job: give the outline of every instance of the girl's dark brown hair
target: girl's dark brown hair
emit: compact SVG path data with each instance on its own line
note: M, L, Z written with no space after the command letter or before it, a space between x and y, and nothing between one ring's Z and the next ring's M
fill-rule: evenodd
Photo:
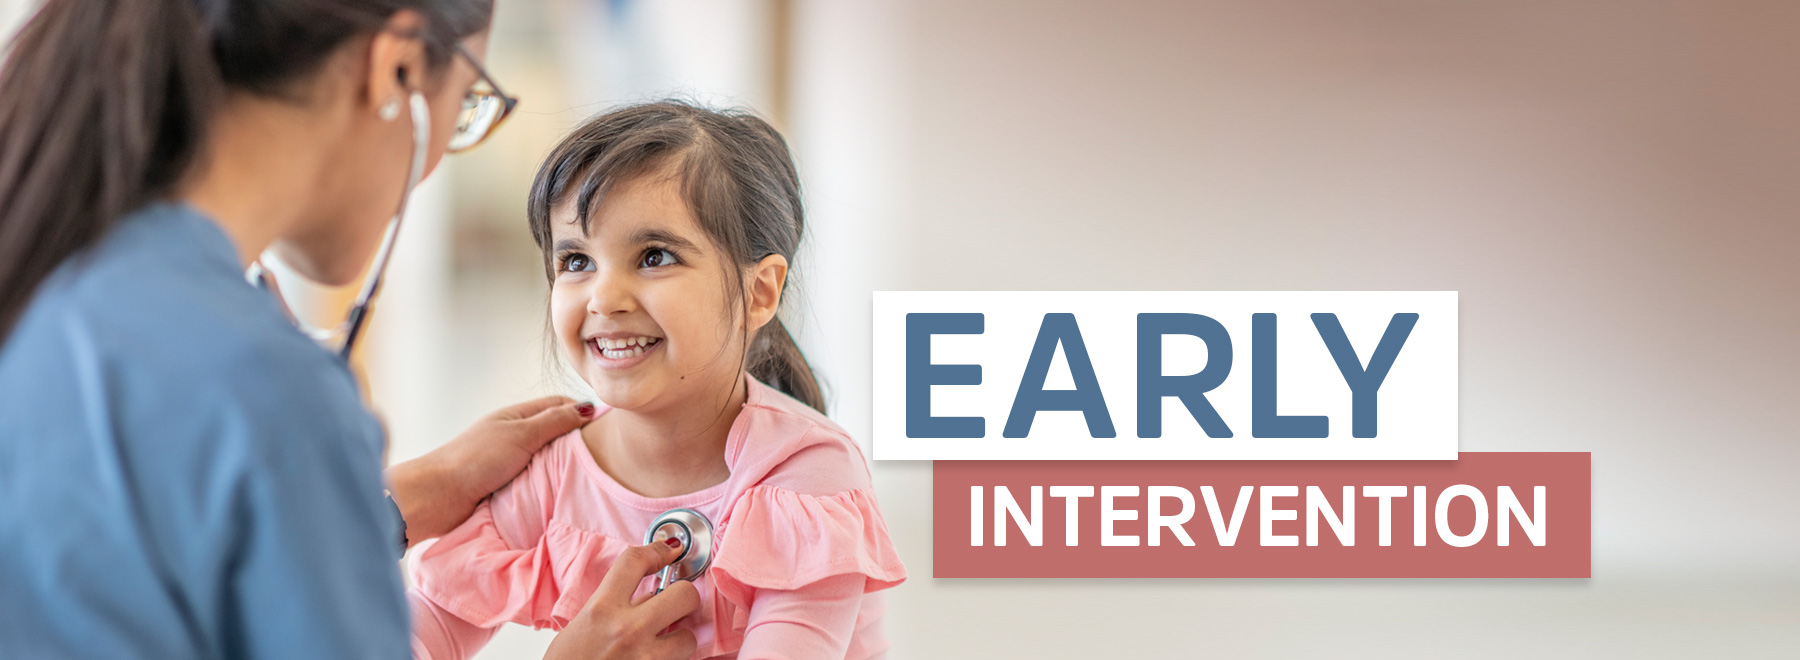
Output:
M0 343L5 341L42 281L63 262L101 239L118 219L150 201L167 196L198 158L214 110L228 92L239 91L279 98L294 98L296 83L315 71L345 40L380 29L395 12L410 8L425 17L427 58L434 69L448 62L458 41L488 27L493 0L47 0L12 40L0 77Z
M804 226L798 176L782 135L766 122L748 113L714 111L677 101L664 101L620 108L591 119L560 141L537 174L528 198L528 217L533 236L545 256L546 274L553 279L551 211L572 198L578 224L586 231L591 213L608 190L639 177L670 170L679 179L682 197L711 241L739 267L728 268L733 284L728 292L734 304L749 305L743 298L743 271L769 255L779 254L793 264ZM743 362L750 375L823 413L826 406L812 369L777 315L750 339Z

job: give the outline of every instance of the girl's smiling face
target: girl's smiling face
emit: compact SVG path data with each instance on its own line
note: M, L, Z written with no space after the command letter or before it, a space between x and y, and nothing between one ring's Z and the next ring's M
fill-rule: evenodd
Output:
M732 298L726 269L739 267L713 245L682 198L679 178L663 171L620 182L603 197L583 233L571 200L553 210L551 317L556 340L572 367L592 388L599 399L612 407L639 412L661 410L673 403L707 401L730 396L741 373L746 339L744 301L758 297ZM767 321L750 314L753 329Z

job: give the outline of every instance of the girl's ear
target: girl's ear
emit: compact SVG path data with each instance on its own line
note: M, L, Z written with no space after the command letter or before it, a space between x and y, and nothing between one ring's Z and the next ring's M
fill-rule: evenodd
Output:
M749 312L747 330L753 332L758 330L777 315L788 269L787 259L780 254L771 254L758 262L748 278L748 287Z

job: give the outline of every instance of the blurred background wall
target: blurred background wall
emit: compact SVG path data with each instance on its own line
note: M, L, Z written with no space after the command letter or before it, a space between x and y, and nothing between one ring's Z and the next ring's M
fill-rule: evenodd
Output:
M1594 577L1589 580L932 580L928 462L875 464L880 499L913 579L889 596L895 657L1782 657L1800 648L1800 492L1796 410L1800 287L1800 3L1733 1L1440 2L1431 0L1171 2L872 0L500 0L488 68L524 102L520 114L480 150L445 161L410 218L364 363L373 399L391 427L395 460L422 453L488 410L543 393L585 394L543 348L545 283L523 220L523 196L537 162L564 130L613 104L673 94L762 111L790 135L808 193L810 248L799 260L801 294L787 313L828 387L834 417L867 443L870 291L884 289L1441 289L1461 291L1463 451L1593 451ZM510 628L481 658L538 658L550 634ZM335 321L343 292L299 290L307 314ZM29 2L0 0L0 18L16 20Z

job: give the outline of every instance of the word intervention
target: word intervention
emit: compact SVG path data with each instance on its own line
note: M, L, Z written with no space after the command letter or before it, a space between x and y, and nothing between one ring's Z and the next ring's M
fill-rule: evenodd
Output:
M1456 547L1470 547L1488 538L1491 518L1495 545L1509 546L1515 522L1532 545L1545 546L1545 486L1532 487L1529 510L1511 487L1502 485L1489 494L1469 484L1457 484L1430 494L1425 486L1385 485L1343 486L1340 493L1328 493L1320 487L1295 485L1242 486L1222 499L1213 486L1202 486L1199 491L1211 537L1201 533L1202 541L1222 546L1236 545L1254 499L1258 531L1249 542L1264 546L1319 546L1322 527L1329 541L1344 546L1356 545L1359 508L1366 513L1359 519L1376 527L1378 546L1392 546L1395 500L1410 500L1409 533L1412 546L1425 546L1429 539ZM1197 544L1188 529L1197 512L1195 492L1181 486L1124 486L1060 485L1047 488L1051 499L1061 499L1065 523L1062 544L1073 547L1082 544L1082 498L1098 498L1097 521L1089 521L1101 546L1162 546L1165 533L1175 542L1190 547ZM1027 545L1044 545L1044 486L1030 486L1028 498L1018 497L1005 486L992 487L993 545L1006 546L1009 527L1015 528ZM984 546L987 490L979 485L970 487L970 546ZM1454 530L1449 513L1458 498L1464 498L1473 515ZM1277 533L1279 522L1304 521L1304 533ZM1121 533L1122 523L1142 521L1134 534ZM1370 522L1367 505L1373 505L1375 520ZM1360 508L1359 497L1371 500Z
M1457 452L1457 293L1449 292L932 292L876 292L874 304L874 443L876 459L919 460L1065 459L1072 460L1219 459L1454 460Z
M933 576L943 578L1346 577L1541 577L1582 578L1591 576L1591 454L1583 452L1464 452L1451 461L933 461L932 466Z

